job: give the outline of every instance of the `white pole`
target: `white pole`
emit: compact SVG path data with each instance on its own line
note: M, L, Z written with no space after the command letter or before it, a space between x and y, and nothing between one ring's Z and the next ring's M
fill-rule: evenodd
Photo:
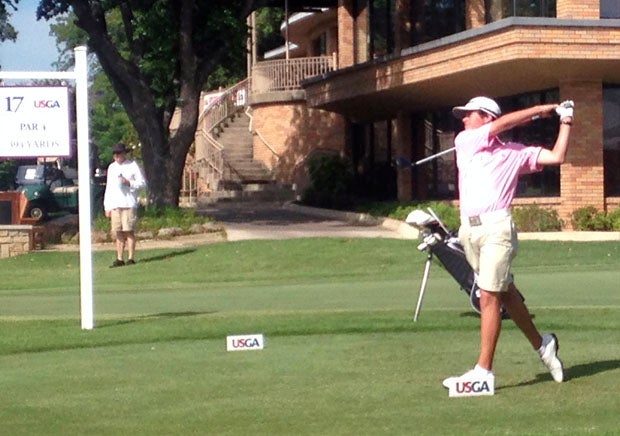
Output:
M21 71L10 72L0 71L0 79L16 80L25 79L61 79L76 80L76 108L78 161L79 205L80 259L81 329L92 329L94 325L93 304L92 250L91 232L91 183L89 131L88 94L88 81L87 50L84 46L75 48L75 67L73 72L43 72Z
M80 263L81 328L89 330L94 328L93 292L91 221L91 178L89 132L88 95L88 75L87 50L85 46L75 47L76 112L77 130L77 144L79 199L79 227Z
M285 0L285 58L288 62L289 58L289 9L288 4L289 6L288 0Z

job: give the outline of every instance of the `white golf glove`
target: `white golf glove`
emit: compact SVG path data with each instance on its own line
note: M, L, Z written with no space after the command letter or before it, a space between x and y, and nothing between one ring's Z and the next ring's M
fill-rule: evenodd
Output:
M563 102L555 109L561 120L566 117L573 117L574 107L574 102L571 100L567 100Z

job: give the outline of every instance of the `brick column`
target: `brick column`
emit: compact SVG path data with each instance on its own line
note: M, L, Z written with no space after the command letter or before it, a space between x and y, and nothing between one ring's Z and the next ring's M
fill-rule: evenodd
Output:
M485 25L485 9L484 0L466 0L465 21L466 29L469 29L481 27Z
M344 68L355 64L355 21L353 0L339 0L338 13L338 68Z
M561 168L561 205L559 209L560 218L565 221L567 229L572 229L571 214L577 209L588 206L593 206L600 210L604 210L605 205L604 188L603 137L603 95L601 82L564 82L560 84L560 100L569 99L575 100L575 119L572 129L566 161Z
M600 19L600 0L557 0L556 7L556 14L558 19Z
M395 157L405 157L409 159L412 157L412 136L410 125L410 118L408 114L400 111L394 123L393 140ZM409 201L413 198L412 173L412 168L397 168L397 199L400 201Z
M417 161L426 157L425 150L427 134L427 128L424 114L418 112L411 115L411 120L410 124L412 129L411 146L412 150L413 160ZM429 176L428 168L434 163L429 162L413 168L413 198L417 200L429 200L429 192L428 188Z
M369 28L369 8L366 2L366 6L363 9L356 11L355 24L354 22L355 32L354 44L355 54L355 59L354 61L356 64L365 62L369 60L369 50L368 39L370 31Z

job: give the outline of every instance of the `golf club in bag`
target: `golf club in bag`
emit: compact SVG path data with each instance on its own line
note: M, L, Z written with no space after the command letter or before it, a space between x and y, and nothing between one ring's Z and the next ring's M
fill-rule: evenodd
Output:
M466 259L464 251L455 232L449 230L431 208L427 208L427 212L420 210L415 210L408 214L405 222L419 230L421 242L417 247L419 251L426 252L427 258L413 321L418 319L430 274L430 268L434 257L436 257L458 284L463 291L468 295L471 306L476 312L480 314L480 290L476 281L476 275ZM503 306L501 310L503 320L510 317Z

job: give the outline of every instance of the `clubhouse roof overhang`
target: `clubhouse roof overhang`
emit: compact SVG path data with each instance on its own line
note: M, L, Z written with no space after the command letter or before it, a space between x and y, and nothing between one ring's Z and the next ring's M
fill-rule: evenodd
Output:
M315 10L319 10L322 8L336 8L338 5L338 0L265 0L261 2L258 2L260 7L273 7L288 8L288 12L312 11Z
M331 72L303 81L303 86L308 106L336 112L355 120L368 121L394 118L398 111L412 112L453 106L464 102L476 94L498 97L558 87L564 81L597 81L620 84L620 19L595 20L564 20L549 18L511 17L491 24L402 50L399 56L391 56Z

